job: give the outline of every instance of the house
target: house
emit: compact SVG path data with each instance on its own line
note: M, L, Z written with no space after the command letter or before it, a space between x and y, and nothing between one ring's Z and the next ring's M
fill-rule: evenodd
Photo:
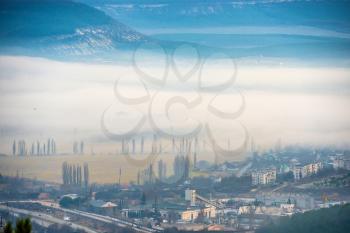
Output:
M102 200L91 200L89 203L90 207L97 212L109 215L114 215L117 205L111 202L106 202Z

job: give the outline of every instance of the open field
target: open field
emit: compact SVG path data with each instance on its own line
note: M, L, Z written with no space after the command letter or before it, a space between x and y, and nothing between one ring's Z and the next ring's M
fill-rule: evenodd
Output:
M133 163L132 161L126 159L124 155L116 155L100 154L98 155L66 155L44 156L28 156L24 157L4 156L0 156L0 173L5 175L14 176L18 175L23 177L49 181L52 182L61 183L62 181L61 173L62 169L62 163L67 162L73 164L81 164L88 163L90 172L90 182L103 183L116 183L119 179L119 169L122 169L121 183L128 183L131 181L137 181L137 172L146 168L151 163L145 159L146 155L141 155L129 156L137 162ZM172 175L173 173L173 166L174 156L170 154L162 154L155 158L153 165L156 177L158 166L157 162L161 159L167 164L167 176ZM213 155L210 153L203 153L200 158L211 161ZM208 174L201 172L193 172L192 176L205 176Z

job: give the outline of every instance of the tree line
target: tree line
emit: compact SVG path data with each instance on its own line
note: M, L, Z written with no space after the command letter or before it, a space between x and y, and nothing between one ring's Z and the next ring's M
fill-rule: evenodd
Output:
M17 220L16 225L16 226L14 229L11 222L7 222L7 223L4 228L4 233L31 233L32 231L32 226L31 222L29 218L24 218L26 219L21 219Z
M83 186L87 188L89 184L89 170L88 165L86 162L83 167L83 171L82 172L82 167L79 165L69 164L65 161L62 165L62 175L63 183L64 185Z

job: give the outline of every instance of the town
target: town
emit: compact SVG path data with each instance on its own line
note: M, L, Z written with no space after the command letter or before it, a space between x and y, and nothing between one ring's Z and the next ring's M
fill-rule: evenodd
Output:
M350 152L329 148L314 148L296 145L282 147L278 145L273 149L260 153L252 147L248 152L249 156L243 161L214 164L203 160L197 161L199 151L190 149L190 145L196 143L197 139L176 140L172 152L176 153L172 166L173 174L169 174L167 165L162 159L150 164L142 171L137 171L137 180L124 185L117 180L115 184L99 184L90 182L89 164L73 164L65 162L62 165L62 180L61 184L24 178L18 175L14 177L1 176L1 214L14 217L29 216L41 227L54 223L68 226L88 232L115 232L115 229L126 229L137 232L166 232L175 229L179 231L206 231L255 232L271 220L319 209L346 204L350 201ZM114 156L126 156L128 148L135 151L135 143L121 143L122 153ZM154 151L161 147L153 141L150 147ZM119 168L119 176L123 174L123 169Z

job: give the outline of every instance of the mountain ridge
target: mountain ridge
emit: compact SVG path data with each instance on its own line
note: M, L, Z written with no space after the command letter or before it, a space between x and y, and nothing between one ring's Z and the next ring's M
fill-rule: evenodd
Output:
M102 56L120 48L126 48L140 42L149 40L149 38L107 15L103 12L84 4L66 0L62 1L44 0L32 0L26 1L22 0L6 1L2 0L0 8L0 16L1 24L0 41L2 53L13 53L34 55L41 56L65 57L73 57L77 58L89 55Z

